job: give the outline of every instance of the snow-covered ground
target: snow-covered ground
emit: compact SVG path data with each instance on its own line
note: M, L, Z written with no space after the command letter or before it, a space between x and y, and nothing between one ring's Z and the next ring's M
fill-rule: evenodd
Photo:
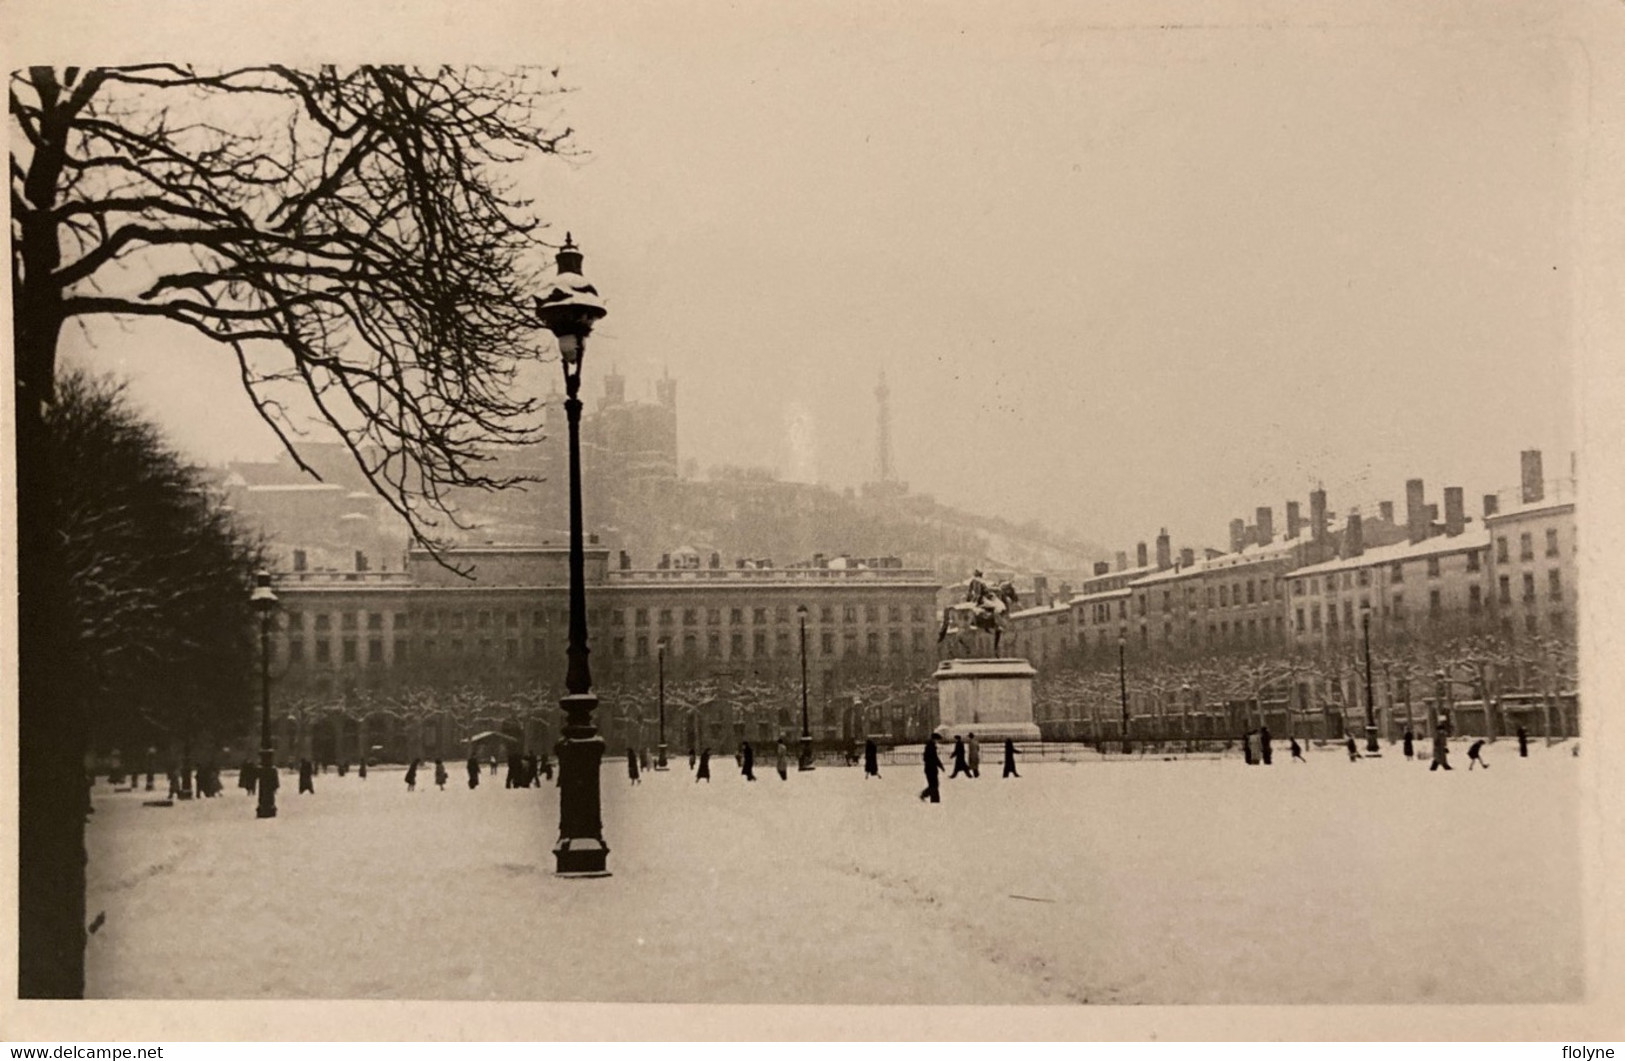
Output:
M141 807L145 794L98 789L89 831L90 914L107 914L89 946L88 994L105 998L337 998L810 1003L1460 1003L1578 1001L1582 987L1578 764L1565 747L1535 747L1524 761L1506 741L1489 748L1490 771L1471 771L1459 746L1449 775L1394 756L1351 764L1338 750L1312 751L1309 762L1246 768L1238 758L1027 763L1020 779L1000 780L996 763L978 780L946 781L940 806L918 802L918 768L898 765L865 783L860 769L825 768L781 782L768 764L749 785L720 757L712 784L696 784L683 761L631 788L620 760L606 762L602 779L612 878L568 881L551 875L557 790L506 790L488 773L474 792L456 767L445 791L407 793L400 770L318 777L316 795L297 796L295 778L284 773L279 818L261 822L229 774L225 797L162 808Z

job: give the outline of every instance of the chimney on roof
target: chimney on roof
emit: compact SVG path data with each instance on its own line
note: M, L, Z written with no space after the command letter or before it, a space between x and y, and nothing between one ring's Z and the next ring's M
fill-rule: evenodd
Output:
M1147 543L1143 542L1137 543L1136 552L1136 568L1143 568L1147 567L1149 563Z
M1427 540L1429 517L1425 500L1424 482L1420 479L1410 479L1406 484L1408 541L1413 545Z
M1394 522L1395 507L1393 501L1383 501L1379 503L1379 515L1382 520L1390 524Z
M1047 606L1050 602L1048 594L1047 576L1036 573L1033 577L1033 589L1036 606L1041 607Z
M1062 603L1070 603L1074 593L1073 587L1069 582L1063 581L1059 587L1059 601Z
M1166 528L1162 528L1156 540L1156 547L1157 569L1166 570L1172 566L1172 557L1171 540Z
M1111 564L1107 561L1097 561L1093 566L1093 576L1100 576L1109 574L1111 569Z
M1497 494L1491 493L1483 495L1483 514L1486 519L1499 513L1499 499Z
M1432 527L1439 522L1439 507L1437 503L1429 503L1427 507L1429 526L1429 534L1432 535Z
M1115 558L1116 564L1117 571L1123 571L1127 570L1128 564L1127 553L1123 551L1118 551Z
M1294 540L1298 537L1301 526L1301 512L1299 502L1294 500L1286 502L1286 540Z
M294 549L292 557L293 572L306 572L308 561L306 551L302 549Z
M367 572L370 568L369 562L366 552L357 549L354 553L354 570L357 572Z
M1264 545L1272 544L1273 538L1273 512L1271 507L1265 506L1256 509L1255 520L1259 544Z
M662 553L658 565L658 569L665 570L671 568L671 558L669 553Z
M619 566L620 570L629 570L632 565L630 554L625 550L619 550Z
M1194 548L1181 548L1179 552L1179 558L1180 566L1187 569L1195 564L1195 555Z
M1465 524L1464 492L1462 487L1446 487L1444 491L1445 519L1445 531L1448 536L1458 536L1463 533Z
M1362 519L1358 513L1350 513L1347 518L1347 528L1345 533L1343 555L1345 559L1362 556L1364 549Z
M1230 552L1239 552L1245 547L1246 525L1244 520L1237 518L1231 521L1229 526L1230 538Z
M1325 540L1327 528L1327 496L1324 488L1318 488L1310 493L1310 509L1311 539L1316 542Z
M1522 502L1526 504L1542 501L1544 496L1542 457L1540 450L1526 450L1521 453L1522 483Z
M588 538L588 544L595 545L599 544L599 537L597 533L589 533Z

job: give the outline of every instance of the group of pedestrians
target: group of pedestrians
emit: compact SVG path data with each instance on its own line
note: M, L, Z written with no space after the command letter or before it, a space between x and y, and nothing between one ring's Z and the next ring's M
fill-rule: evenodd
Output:
M979 777L980 745L972 732L967 739L956 735L951 756L953 765L950 780L964 774L974 779ZM932 732L921 756L927 786L919 794L919 800L940 803L940 790L939 777L944 768L938 750L938 736ZM1014 760L1018 754L1012 739L1005 739L1003 747L1003 778L1019 777Z
M1269 766L1272 761L1271 735L1266 725L1243 735L1243 760L1250 765L1258 763ZM1432 740L1432 751L1429 771L1454 770L1449 761L1449 741L1451 725L1442 720L1435 728ZM1481 767L1487 770L1489 765L1482 754L1487 740L1478 738L1468 748L1469 770ZM1408 761L1416 757L1416 738L1413 729L1407 728L1404 732L1401 743L1404 756ZM1350 763L1364 758L1354 736L1350 735L1343 741ZM1528 756L1529 737L1526 727L1519 725L1516 732L1520 758ZM1305 762L1300 745L1294 736L1290 742L1291 757L1296 761Z

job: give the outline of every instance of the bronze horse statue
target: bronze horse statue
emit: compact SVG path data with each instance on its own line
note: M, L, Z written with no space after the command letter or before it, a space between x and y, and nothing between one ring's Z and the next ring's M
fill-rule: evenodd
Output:
M956 644L962 645L965 634L991 633L994 658L998 658L1002 633L1007 628L1009 615L1020 599L1013 584L1007 580L981 594L981 600L969 600L945 608L938 640L939 646L952 634Z

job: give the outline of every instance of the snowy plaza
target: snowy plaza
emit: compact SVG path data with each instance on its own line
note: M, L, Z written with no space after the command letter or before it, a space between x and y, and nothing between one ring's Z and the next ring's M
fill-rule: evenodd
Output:
M444 792L422 779L410 794L399 768L317 777L315 795L299 795L285 773L275 820L256 821L253 802L228 778L224 797L144 808L148 794L97 787L88 833L89 913L106 919L88 943L89 998L261 999L308 998L852 1004L1529 1003L1578 1001L1583 992L1579 762L1566 743L1518 757L1513 742L1497 742L1485 753L1492 769L1468 771L1464 745L1453 747L1454 772L1437 774L1387 748L1383 758L1350 763L1340 747L1311 748L1306 762L1247 768L1237 754L1171 761L1068 750L1069 761L1024 759L1019 779L1001 780L995 759L976 780L944 780L941 805L919 802L920 767L900 757L867 783L861 769L828 766L781 781L767 764L749 784L726 756L713 759L714 781L697 785L683 757L631 787L621 760L606 760L601 778L612 878L563 880L552 873L558 813L556 788L508 790L488 771L472 792L458 763Z

